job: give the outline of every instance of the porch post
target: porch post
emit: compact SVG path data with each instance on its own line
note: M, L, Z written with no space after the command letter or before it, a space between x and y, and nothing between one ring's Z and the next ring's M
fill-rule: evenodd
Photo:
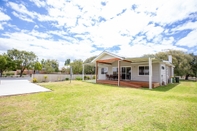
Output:
M83 82L84 80L84 63L83 66L82 76Z
M152 89L152 60L149 56L149 89Z
M118 86L120 86L120 60L118 60Z
M95 74L96 78L96 82L97 84L98 74L98 62L96 60L96 76Z

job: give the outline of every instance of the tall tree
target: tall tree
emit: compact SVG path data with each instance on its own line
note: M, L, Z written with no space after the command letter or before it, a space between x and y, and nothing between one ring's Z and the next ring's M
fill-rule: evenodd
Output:
M67 59L64 64L66 67L66 65L70 65L70 59Z
M25 69L29 69L30 65L31 67L35 61L37 57L33 52L21 51L20 51L16 49L11 49L13 50L9 50L8 49L7 54L16 64L18 70L19 69L21 70L20 74L20 78L21 77Z
M85 67L84 72L86 74L94 74L95 72L95 67L90 65L85 65L84 69ZM88 58L83 62L85 63L89 63L98 56L93 56L89 58Z
M59 70L59 64L57 60L53 60L47 59L48 60L43 60L41 61L43 68L46 72L47 73L58 72Z
M189 74L193 73L192 72L190 63L192 60L192 56L182 51L178 50L167 50L169 51L159 52L155 54L148 54L143 56L148 57L149 57L149 56L158 58L164 60L168 60L168 55L172 55L172 62L175 67L174 71L175 75L181 76L185 75L187 80Z
M74 60L71 64L70 62L70 66L72 67L73 74L82 74L82 67L83 61L80 59L76 60L78 59Z
M7 68L7 62L8 64L6 57L2 55L0 55L0 76L1 78L3 73Z
M36 71L42 70L42 64L40 62L36 61L33 66L34 71L34 75L36 70L38 70Z
M193 74L196 78L197 76L197 55L194 55L193 53L189 55L193 56L192 57L192 61L190 62L191 68L191 69L193 73L192 76Z

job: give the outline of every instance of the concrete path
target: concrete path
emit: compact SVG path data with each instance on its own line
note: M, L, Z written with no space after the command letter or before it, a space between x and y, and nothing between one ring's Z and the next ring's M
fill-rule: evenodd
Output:
M0 80L1 81L0 86L0 96L5 96L16 95L23 94L32 93L41 92L52 91L50 90L45 88L38 85L34 84L27 80L17 80L19 79L15 80L14 79L12 80Z

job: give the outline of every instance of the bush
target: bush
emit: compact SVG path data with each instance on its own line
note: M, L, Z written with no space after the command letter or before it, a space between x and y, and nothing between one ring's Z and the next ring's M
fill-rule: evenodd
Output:
M10 73L6 73L7 76L10 76Z
M49 77L46 75L42 76L44 77L46 83L46 79Z
M76 77L75 80L82 80L82 78L80 77Z
M65 80L69 80L69 78L65 78Z
M87 78L87 76L84 76L85 81Z
M89 80L91 78L88 76L84 76L85 81L86 80Z
M14 73L10 73L10 75L14 75Z
M33 83L37 83L37 79L35 78L33 78Z
M94 79L96 78L95 75L91 78Z

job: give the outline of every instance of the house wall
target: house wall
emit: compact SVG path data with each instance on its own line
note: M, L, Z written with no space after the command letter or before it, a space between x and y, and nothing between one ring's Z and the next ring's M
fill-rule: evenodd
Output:
M174 74L174 72L173 67L169 66L164 63L163 64L157 63L152 63L152 72L153 70L152 77L152 81L155 82L159 82L161 86L163 81L165 85L172 81L169 81ZM140 81L149 81L149 75L139 75L139 66L148 66L148 62L138 63L132 63L121 61L120 63L120 67L125 67L123 66L130 67L131 67L132 72L131 73L131 80ZM101 74L101 68L104 67L108 67L108 74L113 74L112 69L114 67L118 67L118 61L115 62L111 64L113 65L104 65L100 64L98 71L99 78L97 79L104 80L106 79L106 74ZM109 57L106 55L105 59L106 58L109 58L110 56ZM162 65L165 68L163 69L162 70Z
M149 75L139 75L139 66L144 66L142 65L147 66L148 66L148 63L144 64L132 64L132 80L134 80L138 81L136 80L141 81L149 81ZM160 70L159 70L160 68L159 63L153 63L152 66L152 77L153 75L152 80L154 82L160 82Z
M167 79L166 76L166 65L164 64L160 64L160 68L161 72L160 70L161 74L160 81L161 86L163 81L165 85L167 81L165 80ZM164 69L161 68L164 67Z
M136 64L132 64L128 62L121 61L120 63L120 67L125 67L123 66L131 67L132 72L131 73L131 80L142 81L149 81L149 75L139 75L139 66L143 65L147 65L148 67L148 63ZM155 82L160 82L160 64L158 63L153 63L152 66L153 76L152 81ZM115 62L111 64L113 65L109 66L108 67L108 72L106 73L110 74L114 74L112 72L112 68L114 67L118 67L118 61ZM106 75L101 74L101 68L100 66L98 71L99 77L99 79L106 79Z
M105 54L107 55L105 55L99 60L102 60L114 58L113 56L109 55Z

